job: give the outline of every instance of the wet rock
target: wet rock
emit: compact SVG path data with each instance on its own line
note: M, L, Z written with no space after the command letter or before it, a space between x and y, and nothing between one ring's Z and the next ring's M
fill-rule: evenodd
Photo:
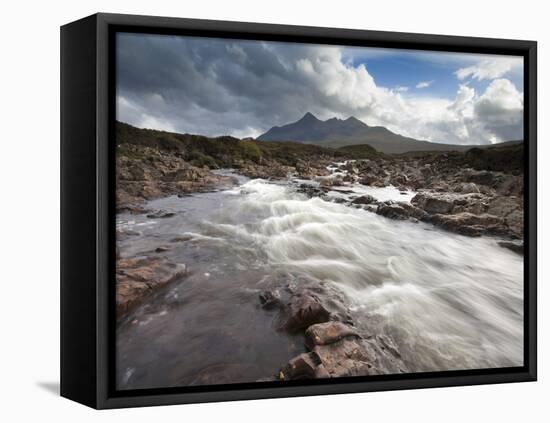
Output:
M409 179L406 174L401 173L396 175L391 178L391 183L396 186L407 186L409 182Z
M328 377L341 377L362 376L379 373L373 366L374 356L370 354L366 345L361 339L349 338L345 338L328 345L319 345L315 346L312 352L318 358L319 364L328 375Z
M269 279L263 285L268 287L265 291L277 291L280 295L279 312L275 324L278 329L294 333L302 331L313 324L331 321L339 321L347 323L351 321L350 312L346 305L343 293L335 285L317 279L300 276ZM266 294L266 299L271 300L271 294Z
M295 169L297 173L299 178L304 179L313 179L319 176L325 176L331 173L324 167L320 167L316 164L299 160L295 165Z
M322 189L308 184L300 184L298 188L297 187L297 192L302 193L308 196L309 198L318 197L324 194L326 192Z
M497 243L499 244L498 245L504 248L506 248L512 251L521 255L525 254L524 253L524 246L523 241L501 241Z
M156 254L157 253L160 253L170 251L171 249L170 247L164 246L160 246L155 249Z
M431 214L438 213L449 213L453 210L454 202L452 198L448 195L438 195L434 193L419 193L412 198L411 203L416 206Z
M324 369L315 353L303 353L290 360L286 366L280 371L279 378L282 380L293 380L308 379L325 377L329 375Z
M432 176L434 173L431 164L425 164L424 166L420 168L420 170L421 174L425 177Z
M157 210L147 214L147 218L167 218L175 216L175 213L161 210Z
M404 202L399 202L395 203L384 203L380 204L376 210L376 213L380 215L391 219L400 220L405 220L410 218L419 220L424 219L427 214L426 212L408 203Z
M507 228L503 225L503 220L496 216L488 214L478 215L466 212L450 215L437 214L429 217L427 220L437 226L449 231L468 236L480 236L485 234L490 235L503 235L508 232Z
M514 196L516 197L523 196L524 188L524 180L523 175L511 175L501 175L497 184L495 188L498 193L503 196Z
M397 373L401 373L407 370L406 366L398 355L395 355L393 351L385 346L378 338L368 339L364 339L356 337L345 337L333 343L325 345L316 345L312 351L318 359L320 363L316 369L322 368L325 373L330 377L347 377Z
M119 191L117 194L117 204L116 209L117 213L127 213L135 215L139 214L143 214L148 211L136 203L140 201L123 193Z
M121 241L129 238L133 236L137 236L141 235L141 232L130 229L117 229L116 231L116 235L117 241Z
M465 183L461 184L460 188L460 192L465 193L479 193L480 191L478 187L475 183L471 182L469 183Z
M495 180L495 172L487 171L470 170L465 174L467 182L473 182L477 184L491 186Z
M265 161L262 163L243 163L240 169L240 173L253 179L259 178L268 180L273 179L282 179L286 178L295 171L294 167L283 165L274 161Z
M143 258L119 258L116 263L116 306L117 318L121 318L150 295L155 292L160 288L186 275L187 269L184 264L170 262L165 259L156 257L145 257Z
M319 298L315 295L311 293L302 293L292 297L286 308L287 318L283 325L283 329L293 332L306 328L311 325L328 321L332 315Z
M509 229L511 234L518 238L522 238L524 229L524 214L522 198L510 196L511 197L497 197L488 202L487 212L497 216L502 217L504 221Z
M282 305L280 292L277 290L265 290L259 294L260 303L264 309L271 309L283 306Z
M171 243L175 243L186 242L193 239L194 238L190 235L185 235L181 236L175 237L170 240Z
M352 204L372 204L377 202L376 198L375 198L372 196L367 194L356 198L352 200Z
M349 201L342 197L330 196L324 196L323 199L330 202L340 204L346 203Z
M357 166L357 162L353 161L348 161L347 163L343 165L341 169L348 172L349 174L356 175L359 173L359 170Z
M308 327L305 333L306 339L306 344L311 350L317 345L325 345L333 343L345 337L351 336L356 337L360 336L355 328L341 322L335 321L323 323L315 324Z
M360 179L359 178L359 183L368 186L375 185L379 184L380 180L380 178L374 175L370 174L365 174L367 175L362 175Z

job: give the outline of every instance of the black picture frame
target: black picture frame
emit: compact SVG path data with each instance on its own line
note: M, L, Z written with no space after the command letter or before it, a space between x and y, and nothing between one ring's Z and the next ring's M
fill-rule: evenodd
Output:
M344 393L513 382L535 381L537 376L537 315L536 311L537 209L536 189L537 91L537 44L533 41L526 41L356 30L173 18L109 14L99 13L61 27L61 395L96 409ZM510 54L524 57L525 223L524 246L524 367L484 369L307 381L269 382L191 387L120 391L114 390L114 259L115 255L114 226L114 34L118 31L163 34L174 34L230 38L363 46L456 52Z

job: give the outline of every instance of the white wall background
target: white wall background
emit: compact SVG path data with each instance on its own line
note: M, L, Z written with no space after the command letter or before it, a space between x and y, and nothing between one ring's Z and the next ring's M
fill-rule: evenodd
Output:
M510 2L469 0L450 2L421 0L411 1L362 1L340 0L331 2L286 0L269 1L223 0L180 1L158 0L106 0L61 2L20 0L2 3L0 105L1 109L0 164L1 201L0 214L1 263L0 320L0 420L7 422L26 421L125 421L140 422L194 421L285 422L291 421L340 422L354 421L459 422L491 422L548 421L549 370L544 356L548 351L548 337L544 336L550 318L546 284L549 275L548 258L548 225L545 218L550 211L548 191L544 184L550 182L547 116L549 112L550 34L544 2L532 0ZM538 40L539 46L539 382L531 383L255 401L95 412L55 395L59 378L59 100L59 26L98 11L291 24Z

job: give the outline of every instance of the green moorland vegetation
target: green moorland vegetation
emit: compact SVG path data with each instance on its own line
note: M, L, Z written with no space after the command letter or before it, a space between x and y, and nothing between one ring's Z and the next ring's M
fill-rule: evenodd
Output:
M239 139L229 136L217 137L213 138L199 135L183 134L147 129L140 129L121 122L117 122L116 129L117 153L136 159L142 159L140 151L127 146L132 145L145 146L180 157L194 166L214 168L232 167L237 161L246 161L258 163L265 161L275 161L283 165L294 166L300 161L307 161L322 158L331 160L383 158L387 160L420 157L426 158L433 156L434 162L443 154L456 164L486 170L523 172L524 147L522 142L510 142L492 146L474 147L464 152L454 151L427 151L388 155L378 152L368 144L344 146L336 149L309 144L291 142L259 141L252 139Z

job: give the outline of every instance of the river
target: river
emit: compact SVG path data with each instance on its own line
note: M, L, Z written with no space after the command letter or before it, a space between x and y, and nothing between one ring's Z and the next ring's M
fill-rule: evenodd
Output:
M409 369L414 372L516 366L523 365L523 257L497 245L497 240L488 237L472 238L446 232L424 223L391 220L365 210L306 196L295 189L302 181L270 182L239 177L239 186L219 191L179 197L173 196L148 202L147 208L175 212L173 218L151 219L143 215L117 214L117 227L135 233L118 244L122 256L135 256L165 245L174 247L162 254L172 261L186 264L189 269L188 277L161 291L120 323L117 329L117 388L122 389L148 388L257 381L271 379L288 360L305 350L302 337L277 331L273 323L277 312L260 308L258 297L268 278L301 275L331 283L344 293L356 325L369 332L388 335L395 343ZM354 185L328 193L333 197L367 193L382 201L390 199L409 201L414 192L401 193L393 187L376 188ZM170 242L178 236L185 242Z

